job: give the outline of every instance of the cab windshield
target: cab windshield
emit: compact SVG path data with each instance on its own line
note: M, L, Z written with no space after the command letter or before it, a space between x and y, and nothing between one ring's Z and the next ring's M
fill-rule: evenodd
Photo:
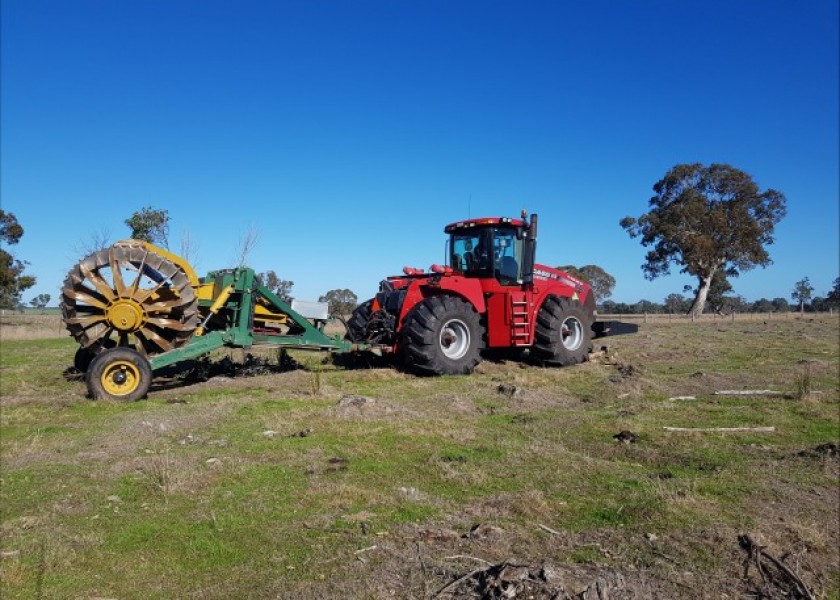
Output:
M450 263L454 271L461 272L466 276L481 277L495 277L503 285L518 285L521 281L521 274L523 250L523 241L517 237L517 230L513 227L498 227L494 228L479 228L452 233L450 245L451 252Z

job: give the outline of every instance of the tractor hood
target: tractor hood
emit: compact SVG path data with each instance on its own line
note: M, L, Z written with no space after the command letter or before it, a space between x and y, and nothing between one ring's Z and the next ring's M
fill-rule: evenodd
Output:
M579 293L586 291L588 292L590 288L588 284L578 279L559 269L539 264L534 264L534 276L535 280L552 281L557 281L574 289Z

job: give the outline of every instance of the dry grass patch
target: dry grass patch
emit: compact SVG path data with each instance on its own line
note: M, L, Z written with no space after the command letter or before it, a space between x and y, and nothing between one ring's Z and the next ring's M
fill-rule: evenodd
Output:
M50 314L10 313L0 315L0 340L6 341L64 338L69 335L61 319L60 313L54 312Z

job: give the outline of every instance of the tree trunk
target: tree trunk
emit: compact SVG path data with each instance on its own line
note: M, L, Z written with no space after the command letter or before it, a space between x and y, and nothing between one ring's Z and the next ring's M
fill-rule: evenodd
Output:
M698 276L699 283L696 296L688 313L691 316L701 316L704 311L708 294L712 281L714 271L713 271L707 275Z

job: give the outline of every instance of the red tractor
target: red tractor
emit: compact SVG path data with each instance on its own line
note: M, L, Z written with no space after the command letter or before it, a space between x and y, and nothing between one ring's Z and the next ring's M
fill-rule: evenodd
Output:
M406 267L402 276L391 276L382 281L378 295L357 307L347 323L348 340L390 346L410 370L422 374L437 375L470 373L479 362L484 349L515 349L541 364L570 365L585 361L592 348L593 328L596 324L595 299L589 285L556 268L536 264L537 216L523 213L521 218L478 218L448 224L444 231L450 236L447 245L448 265L433 265L429 272Z

